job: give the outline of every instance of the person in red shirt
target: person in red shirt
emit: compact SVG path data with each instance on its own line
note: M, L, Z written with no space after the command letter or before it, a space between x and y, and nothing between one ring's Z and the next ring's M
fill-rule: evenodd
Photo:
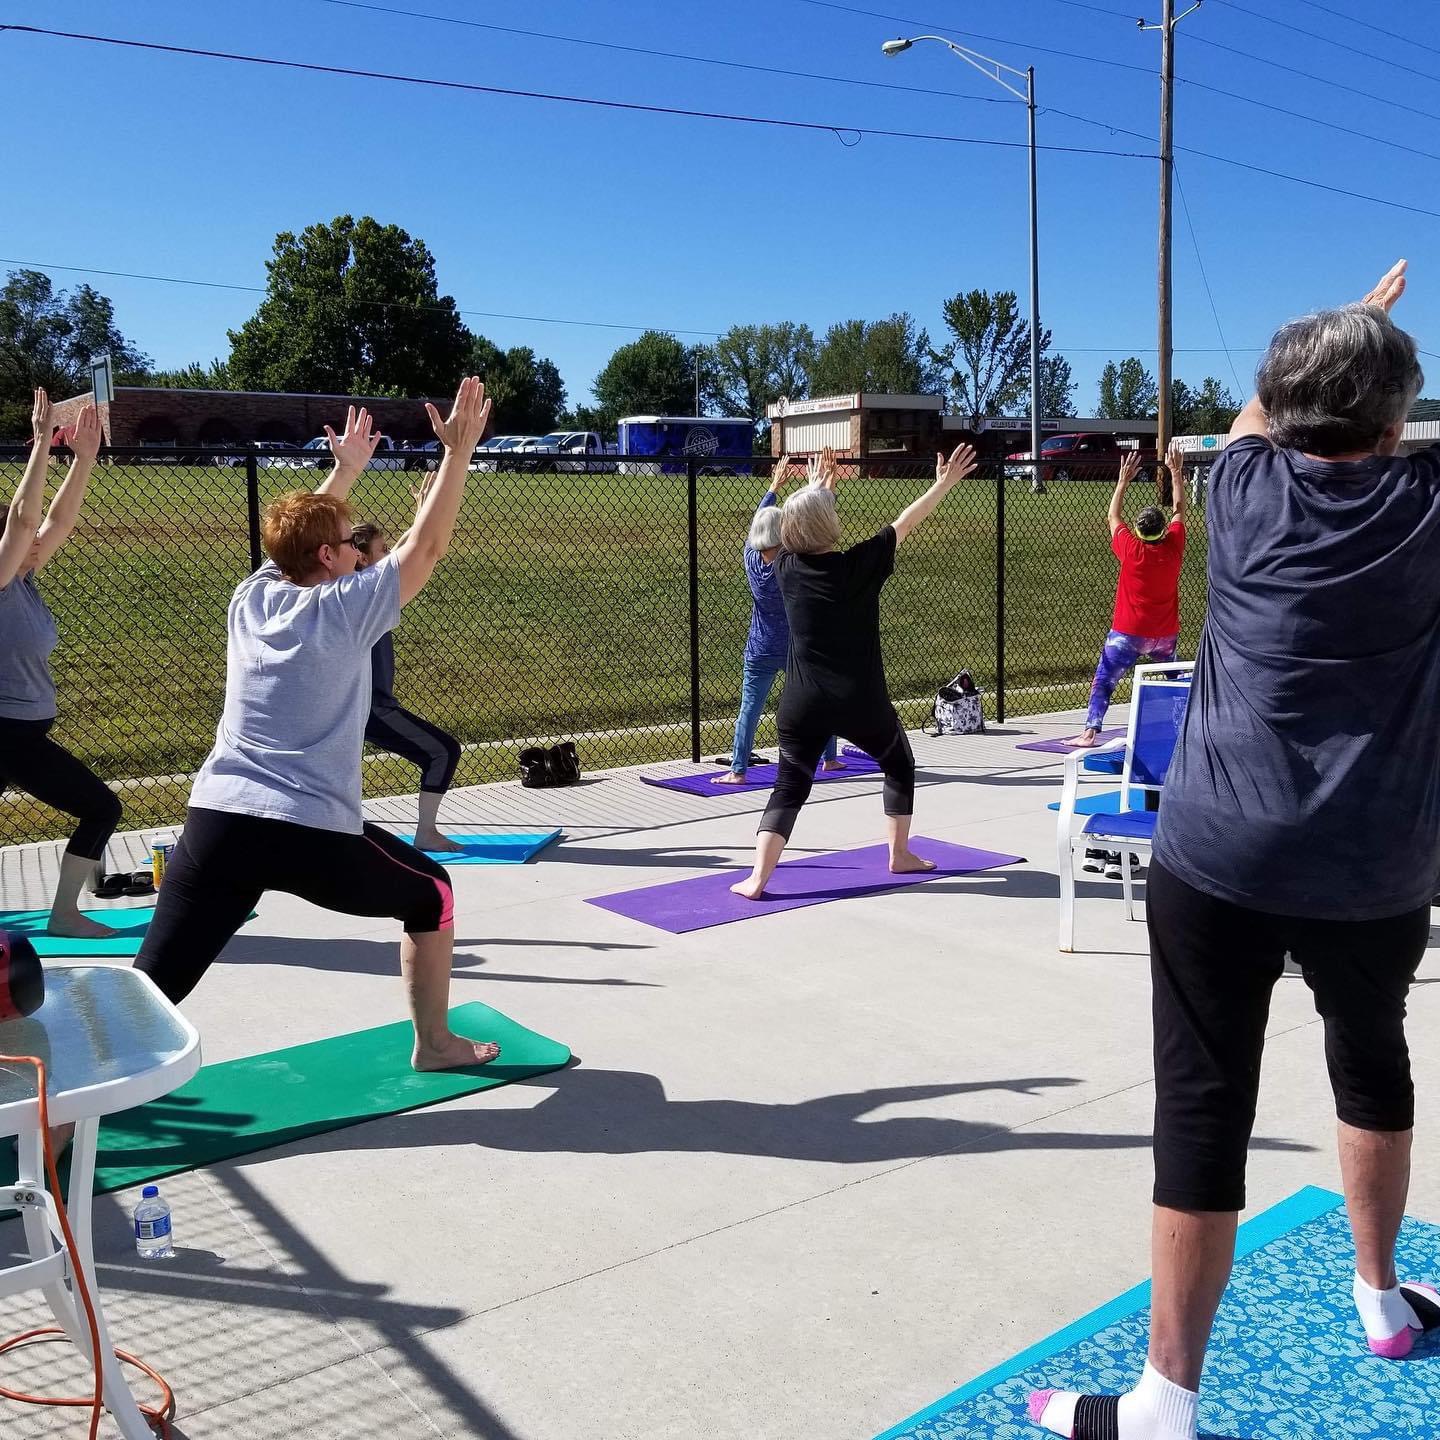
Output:
M1138 663L1162 663L1175 659L1179 633L1179 583L1186 542L1183 456L1172 444L1165 460L1172 476L1174 512L1169 522L1159 506L1148 506L1138 514L1132 531L1122 517L1125 495L1141 464L1138 452L1125 456L1110 504L1108 516L1112 550L1121 564L1111 630L1105 639L1093 681L1084 731L1072 743L1078 747L1094 747L1116 686Z

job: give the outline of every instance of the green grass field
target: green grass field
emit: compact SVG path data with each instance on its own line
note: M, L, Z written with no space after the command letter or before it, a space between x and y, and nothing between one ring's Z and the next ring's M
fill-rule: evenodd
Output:
M398 697L469 744L457 784L514 777L517 743L527 737L577 735L586 768L685 756L689 750L690 647L686 481L684 476L472 474L453 550L396 631ZM226 602L248 565L243 469L100 466L77 535L40 579L62 634L54 661L61 708L54 734L110 780L145 780L124 788L127 829L179 820L189 785L163 779L193 772L210 746L223 695ZM1081 704L1110 614L1116 569L1104 524L1109 485L1071 481L1034 497L1023 480L1006 481L1006 707L1012 715ZM884 639L892 696L925 697L962 665L993 695L996 669L996 479L965 481L904 548L884 599ZM701 706L705 754L728 752L750 601L740 559L741 542L763 480L701 478L698 508ZM873 533L925 487L916 479L842 481L840 501L849 539ZM363 477L352 497L357 515L399 531L410 515L409 475ZM65 821L30 801L0 804L0 844L61 835ZM1197 522L1184 578L1185 645L1192 649L1203 613L1204 534ZM367 792L380 795L414 789L414 768L389 758L366 766ZM262 501L315 477L293 472L261 471ZM917 724L929 704L907 706L906 720ZM10 466L0 477L12 489L18 473ZM759 743L774 739L768 719Z

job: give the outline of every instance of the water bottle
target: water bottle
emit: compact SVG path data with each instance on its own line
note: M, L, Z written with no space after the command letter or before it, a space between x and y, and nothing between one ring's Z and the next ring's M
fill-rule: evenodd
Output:
M134 1223L137 1253L141 1259L152 1260L174 1257L170 1206L160 1196L158 1186L152 1184L144 1187L141 1201L134 1211Z

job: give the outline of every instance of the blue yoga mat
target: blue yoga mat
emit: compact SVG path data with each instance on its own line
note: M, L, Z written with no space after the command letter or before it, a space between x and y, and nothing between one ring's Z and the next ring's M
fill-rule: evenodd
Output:
M1074 812L1081 815L1116 814L1121 812L1121 791L1111 791L1093 792L1078 796ZM1145 791L1132 788L1129 809L1143 811L1145 804ZM1047 808L1053 811L1060 810L1060 801L1051 801Z
M518 864L526 862L561 835L559 828L546 831L507 833L488 833L447 830L443 832L464 846L461 852L424 852L443 865L497 864ZM398 837L411 844L415 843L413 833Z
M1219 1313L1201 1394L1199 1430L1206 1440L1432 1440L1440 1407L1440 1336L1421 1337L1409 1360L1397 1363L1371 1355L1351 1300L1354 1253L1341 1196L1310 1186L1241 1227L1234 1272ZM1112 1392L1138 1378L1147 1348L1150 1289L1148 1281L887 1431L878 1440L1042 1440L1051 1433L1026 1421L1026 1401L1037 1388ZM1407 1218L1400 1234L1396 1263L1403 1278L1433 1280L1440 1255L1440 1227Z

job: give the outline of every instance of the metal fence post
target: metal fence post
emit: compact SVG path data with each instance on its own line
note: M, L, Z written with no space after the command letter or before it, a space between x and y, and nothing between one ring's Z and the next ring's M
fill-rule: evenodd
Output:
M263 559L261 544L259 494L257 457L252 450L245 458L247 514L250 554L250 568L252 572L259 568Z
M1005 666L1006 512L1005 463L1001 461L997 468L996 491L995 588L996 696L996 723L1003 723L1006 717Z
M698 509L697 460L692 457L687 460L688 551L690 665L690 718L692 762L698 764L701 759L700 701L700 634Z

